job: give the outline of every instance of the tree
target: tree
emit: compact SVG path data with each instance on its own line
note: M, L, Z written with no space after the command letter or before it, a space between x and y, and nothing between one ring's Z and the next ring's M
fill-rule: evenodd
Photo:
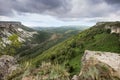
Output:
M1 38L0 43L0 52L3 54L14 55L16 53L16 49L21 47L22 44L21 43L18 39L19 39L18 35L14 34L10 36L9 35L8 40L11 42L9 44L5 44L5 46L3 46L3 42Z
M2 38L0 38L0 55L1 55L4 47L3 44Z

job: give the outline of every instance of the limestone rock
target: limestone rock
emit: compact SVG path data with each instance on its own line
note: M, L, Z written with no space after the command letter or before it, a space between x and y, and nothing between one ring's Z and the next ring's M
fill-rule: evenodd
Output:
M120 34L120 22L116 21L118 22L100 22L96 23L95 27L96 26L100 26L106 29L110 29L110 32L113 33Z
M120 54L108 52L92 51L86 50L83 57L82 58L82 67L81 71L79 75L80 79L78 80L104 80L102 79L107 80L120 80Z
M33 38L33 35L38 34L37 31L35 31L31 29L31 31L27 29L29 29L30 28L25 29L27 28L19 22L12 22L4 21L0 21L0 40L1 38L0 42L1 40L2 42L1 41L2 45L6 46L6 45L11 43L9 39L8 39L11 35L15 34L18 35L18 39L20 42L31 41L31 38Z
M4 55L0 57L0 80L6 80L6 77L18 68L18 66L20 65L16 64L16 61L14 57L8 55Z

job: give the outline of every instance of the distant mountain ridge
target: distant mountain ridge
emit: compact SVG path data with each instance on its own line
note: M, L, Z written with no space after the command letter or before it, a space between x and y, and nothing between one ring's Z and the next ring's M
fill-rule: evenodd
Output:
M54 27L33 27L33 29L38 30L42 30L46 31L50 30L54 30L57 29L55 30L60 29L70 29L77 30L86 29L90 26L79 26L75 25L77 26L66 26Z

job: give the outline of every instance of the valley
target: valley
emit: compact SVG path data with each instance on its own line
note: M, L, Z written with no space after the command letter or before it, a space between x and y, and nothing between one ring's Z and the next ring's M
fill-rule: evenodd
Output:
M97 73L91 72L86 77L87 74L85 70L87 69L83 64L87 65L89 63L85 62L83 62L83 57L87 62L86 57L90 55L84 55L87 54L86 50L92 51L87 53L91 54L93 53L96 63L95 68L99 70L102 66L100 65L105 65L109 69L115 68L113 67L111 68L109 63L108 63L104 61L100 60L101 58L95 56L93 51L101 51L97 53L96 54L101 55L105 52L110 58L111 60L112 56L107 53L108 52L115 54L117 54L118 58L116 57L118 59L118 63L120 62L119 58L120 52L120 22L99 22L95 25L91 27L77 26L73 26L53 27L38 27L30 28L23 25L19 22L9 22L1 21L0 24L0 65L2 70L3 68L6 72L0 72L0 79L3 80L50 80L70 80L75 77L77 78L72 80L82 80L80 79L87 80L98 80L103 79L108 80L107 77L111 77L108 79L113 80L119 80L120 76L118 75L107 75L102 78L98 75L97 76L98 79L95 79L95 74ZM90 66L94 65L92 64L92 60L87 60L91 61L89 66ZM116 65L116 67L120 67L120 65ZM4 64L4 67L2 67L2 64ZM15 65L19 65L16 68ZM96 67L96 65L100 67L100 68ZM8 74L7 71L8 70L10 70ZM97 64L100 62L102 64ZM90 67L89 71L90 69L94 67ZM118 68L118 73L120 72ZM75 75L79 75L80 76L75 76ZM9 66L9 68L6 67ZM106 74L106 72L103 73ZM93 79L90 78L92 77Z
M120 4L120 0L0 0L0 80L120 80L120 8L119 10Z

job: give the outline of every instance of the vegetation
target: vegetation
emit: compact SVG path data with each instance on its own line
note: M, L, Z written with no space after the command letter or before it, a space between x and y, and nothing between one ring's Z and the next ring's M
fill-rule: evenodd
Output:
M41 66L40 66L37 68L29 69L29 72L27 69L26 72L25 71L24 75L23 79L28 78L35 79L35 80L39 79L44 80L59 80L57 79L64 80L70 80L69 77L69 73L65 70L63 66L61 66L58 64L52 64L49 62L45 63L47 62L42 62Z
M22 76L32 77L37 78L43 76L43 77L50 76L45 80L50 79L56 79L60 78L62 80L70 80L67 78L69 78L75 74L77 74L80 72L81 66L81 59L85 50L104 51L109 52L113 52L120 53L120 35L118 34L112 34L109 32L111 31L104 28L106 24L110 24L109 23L103 24L96 26L94 26L86 30L79 33L79 29L78 31L73 30L73 31L66 29L68 30L59 30L57 31L56 29L52 31L39 31L38 35L34 35L32 41L28 41L24 43L24 44L21 48L17 50L17 54L19 54L20 58L19 60L21 65L26 68L19 72L18 74L19 74L20 77L22 73L23 74ZM5 49L0 51L8 51L3 53L8 53L12 54L15 53L14 48L19 47L20 47L21 43L19 43L17 35L13 35L8 38L11 42L12 45L7 46ZM91 66L87 75L83 75L83 77L86 77L93 76L92 74L99 77L98 74L99 71L96 69L98 68L104 72L108 71L109 74L109 72L105 66L95 65L101 67L95 67ZM50 38L54 35L57 35L57 38ZM26 63L27 63L30 62L30 63L31 64L26 67ZM47 64L49 63L43 63L43 61L46 62L50 62L48 66ZM93 77L92 77L92 79L98 79ZM111 76L107 76L108 78ZM0 44L1 46L1 42ZM10 49L10 53L9 51Z
M81 64L80 60L84 52L84 50L88 50L101 51L113 52L120 53L120 48L119 50L120 44L119 38L120 40L119 34L110 34L107 30L103 28L104 24L102 25L95 27L97 26L95 26L84 31L77 35L72 37L61 43L53 47L48 50L47 50L38 56L32 59L31 61L32 61L34 65L38 66L41 61L52 61L50 62L55 63L57 62L62 65L66 65L66 68L70 68L71 69L70 71L71 75L78 73L79 73Z
M35 30L48 32L57 33L65 33L71 31L69 32L79 31L83 30L87 28L87 26L63 26L59 27L34 27Z
M85 64L82 68L82 72L80 76L79 77L80 80L120 80L116 77L113 77L112 74L114 71L115 70L111 69L111 67L104 63L98 61L93 58L92 60L92 58L88 61L90 62L85 62Z
M35 34L32 39L31 41L27 41L26 43L22 43L26 46L21 47L17 52L18 55L19 53L20 57L20 61L23 61L30 60L30 59L35 57L39 55L46 50L59 43L74 35L78 34L82 29L83 31L83 28L79 28L79 30L70 27L64 28L66 27L61 27L59 28L44 28L44 30L40 30L40 32L38 28L37 31L38 29L38 34Z
M10 43L4 43L2 39L0 41L0 50L1 54L3 54L14 55L16 53L16 49L21 47L22 43L18 40L18 35L14 34L12 35L7 38L9 42Z

